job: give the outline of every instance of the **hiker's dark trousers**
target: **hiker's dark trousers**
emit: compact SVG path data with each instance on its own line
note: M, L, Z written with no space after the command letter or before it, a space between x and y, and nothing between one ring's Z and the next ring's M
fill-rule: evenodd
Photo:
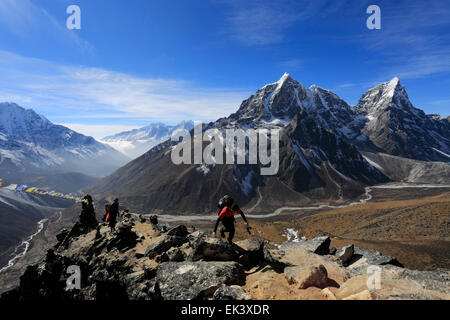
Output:
M234 219L229 219L231 220L225 219L222 221L223 227L221 233L223 232L227 232L229 233L228 238L228 242L230 242L231 243L234 237L235 231Z

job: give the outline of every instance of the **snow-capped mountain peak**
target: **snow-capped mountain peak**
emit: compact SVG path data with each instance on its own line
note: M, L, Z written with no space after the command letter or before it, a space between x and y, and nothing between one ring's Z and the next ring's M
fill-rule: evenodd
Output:
M30 109L25 109L14 103L0 103L0 168L14 168L20 170L30 169L35 170L52 170L82 172L86 174L96 176L106 174L126 163L129 159L114 149L97 141L91 137L85 136L61 125L55 125L43 116Z
M385 112L389 108L393 108L402 109L407 112L417 113L417 109L413 107L410 101L405 88L401 84L399 78L395 77L392 80L382 83L370 90L362 96L358 103L357 108L359 112L366 115L371 120L377 117L381 113Z
M421 110L414 107L410 101L405 88L397 77L387 82L383 83L370 90L362 96L355 109L361 115L367 119L365 124L361 131L364 134L373 142L376 147L387 153L422 160L445 160L441 153L433 150L437 149L447 155L450 148L449 130L450 128L449 123L442 120L438 117L428 116Z
M160 122L150 124L141 128L123 132L103 138L101 141L111 146L132 158L138 157L146 152L154 146L169 139L174 131L181 129L191 130L194 126L193 121L183 121L175 125L167 125Z

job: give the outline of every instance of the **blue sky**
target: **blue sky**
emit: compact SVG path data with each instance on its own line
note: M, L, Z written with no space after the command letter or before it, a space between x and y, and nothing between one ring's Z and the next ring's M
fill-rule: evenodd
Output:
M306 86L314 84L334 91L352 105L371 87L397 76L406 88L413 104L429 113L438 113L447 118L450 108L450 5L447 0L407 1L257 0L126 0L0 0L0 101L12 101L43 114L53 122L64 124L83 133L99 138L112 133L158 121L173 123L186 119L207 121L230 114L238 108L241 101L265 84L275 82L286 72ZM66 8L73 3L81 8L81 30L67 30L66 25ZM381 30L368 30L366 7L376 3L381 9Z

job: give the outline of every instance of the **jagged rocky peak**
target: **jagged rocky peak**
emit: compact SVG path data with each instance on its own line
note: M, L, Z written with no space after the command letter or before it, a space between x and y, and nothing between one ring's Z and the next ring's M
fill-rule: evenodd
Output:
M49 120L43 116L38 114L31 109L26 109L20 106L15 103L5 102L7 103L0 103L0 130L5 134L14 136L31 135L35 130L40 129L46 129L52 125Z
M238 111L229 117L233 124L237 122L239 124L250 124L254 125L258 123L281 125L286 125L302 108L302 101L307 97L307 90L302 84L295 80L286 72L277 82L271 83L264 86L247 99L243 101Z
M368 116L370 120L380 114L391 108L399 109L399 110L417 115L419 111L418 109L414 108L410 101L405 88L400 82L399 78L395 77L388 82L385 82L371 89L361 97L356 107L357 111L362 114Z
M405 89L401 84L399 78L395 78L390 81L383 83L370 90L362 96L356 107L356 111L366 118L366 122L364 126L361 130L378 149L377 151L381 151L390 154L415 159L429 161L448 161L449 139L448 140L449 124L441 120L439 116L433 115L427 115L421 110L413 106L409 99Z
M33 170L50 170L73 171L96 176L106 174L126 163L129 159L122 154L110 147L98 142L92 137L81 134L61 125L54 124L45 117L30 109L26 109L14 103L0 103L0 160L0 165L6 158L18 170L29 168Z
M254 126L262 125L267 126L274 125L283 126L287 125L297 113L303 110L323 115L325 119L322 124L325 124L326 120L331 120L333 127L336 123L343 127L343 121L349 122L355 113L347 103L334 93L330 91L314 85L308 88L293 78L286 72L277 82L271 83L264 86L246 100L243 101L237 112L233 114L227 119L226 123Z

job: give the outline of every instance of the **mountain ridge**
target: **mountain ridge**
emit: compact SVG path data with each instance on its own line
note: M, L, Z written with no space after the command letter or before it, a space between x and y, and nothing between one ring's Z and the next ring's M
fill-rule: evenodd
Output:
M37 114L34 110L21 107L14 103L0 103L0 169L6 169L19 171L50 170L79 172L97 177L108 174L128 161L127 157L114 149L97 141L91 137L85 136L61 125L54 124L42 115Z
M191 130L194 126L193 121L187 121L185 120L175 125L169 125L159 122L150 124L140 128L122 132L102 138L101 142L105 143L113 147L132 158L136 158L140 156L156 145L166 140L170 139L171 134L178 129L182 129Z

